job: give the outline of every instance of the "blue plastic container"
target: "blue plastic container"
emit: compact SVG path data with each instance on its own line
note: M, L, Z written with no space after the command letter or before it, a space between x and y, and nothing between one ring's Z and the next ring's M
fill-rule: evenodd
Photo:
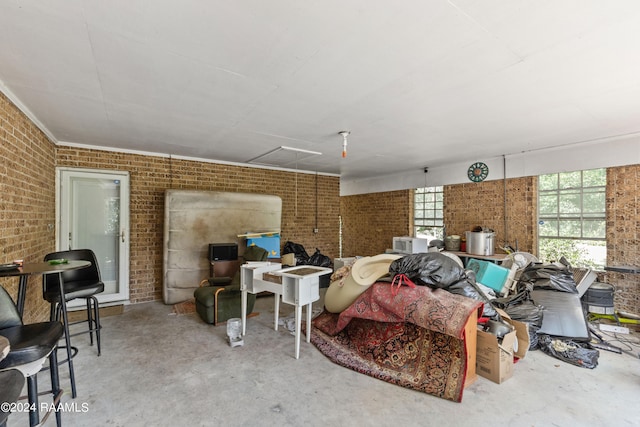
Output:
M499 293L502 291L507 280L510 270L500 266L492 262L475 259L471 258L467 263L466 268L474 271L476 275L476 281L494 290Z

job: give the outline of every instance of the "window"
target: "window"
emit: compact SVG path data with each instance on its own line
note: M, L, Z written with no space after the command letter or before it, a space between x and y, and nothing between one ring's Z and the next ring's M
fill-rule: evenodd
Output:
M415 237L431 239L444 239L443 206L443 186L434 187L418 188L414 190L414 233Z
M538 219L539 255L542 262L557 261L562 255L575 267L587 267L602 269L606 261L606 202L605 198L606 182L606 169L589 170L559 173L539 176L539 208Z

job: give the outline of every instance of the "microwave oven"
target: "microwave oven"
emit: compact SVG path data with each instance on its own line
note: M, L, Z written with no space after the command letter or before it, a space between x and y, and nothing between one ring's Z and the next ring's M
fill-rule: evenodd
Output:
M406 236L408 237L393 237L393 252L404 254L424 253L428 252L428 239L415 238Z

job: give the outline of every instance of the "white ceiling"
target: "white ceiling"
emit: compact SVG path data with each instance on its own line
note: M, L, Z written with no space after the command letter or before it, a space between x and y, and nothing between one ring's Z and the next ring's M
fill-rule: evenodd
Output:
M640 3L636 0L429 0L393 2L380 0L237 0L107 0L0 0L0 86L11 98L26 108L56 141L243 163L283 146L323 153L315 156L302 155L285 166L336 174L352 179L562 145L640 132ZM350 131L347 157L341 159L343 130Z

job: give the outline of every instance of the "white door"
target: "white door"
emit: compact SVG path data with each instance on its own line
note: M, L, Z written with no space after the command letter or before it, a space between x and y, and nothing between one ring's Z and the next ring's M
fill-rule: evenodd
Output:
M102 280L105 285L105 291L97 296L101 304L128 302L129 296L129 172L106 171L64 168L57 168L58 189L57 194L57 246L57 250L80 249L92 249L96 255Z

